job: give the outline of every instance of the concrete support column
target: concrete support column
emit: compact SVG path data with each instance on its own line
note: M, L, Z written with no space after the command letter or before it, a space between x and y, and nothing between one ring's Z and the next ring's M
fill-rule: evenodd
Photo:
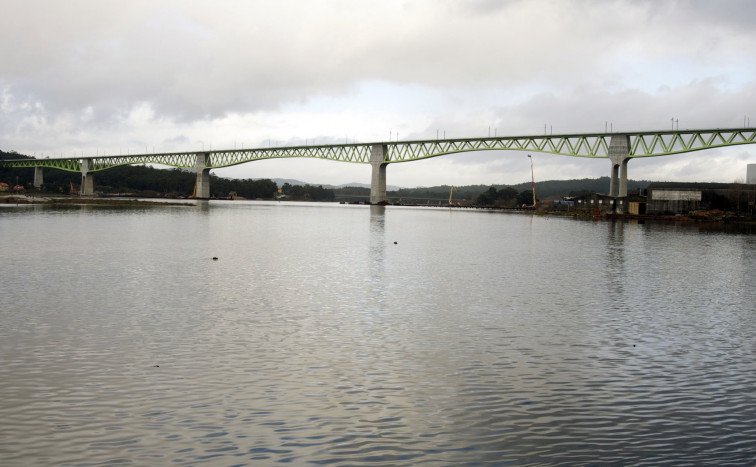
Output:
M210 165L210 153L196 153L196 169L197 175L196 175L195 198L206 199L210 198L210 168L206 166Z
M43 168L41 167L35 167L34 169L34 173L33 186L36 188L40 188L43 184L44 183L43 178Z
M80 189L80 195L85 196L90 196L94 195L94 183L93 176L88 173L88 168L90 163L90 159L81 159L81 169L82 179Z
M386 146L381 144L376 144L371 146L371 153L370 162L372 169L370 203L373 204L379 204L387 201L386 186L386 167L388 164L384 161L387 150Z
M611 137L608 156L612 164L610 188L610 196L617 197L627 197L627 164L629 160L630 140L629 136L625 135L615 135Z
M627 207L627 165L629 160L630 140L629 136L625 135L615 135L611 137L609 149L609 158L612 164L610 187L610 194L613 198L613 211L620 214L625 212Z

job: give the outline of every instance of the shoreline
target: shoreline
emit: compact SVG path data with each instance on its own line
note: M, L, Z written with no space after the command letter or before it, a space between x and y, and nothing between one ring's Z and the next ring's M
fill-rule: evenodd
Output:
M488 206L436 205L412 204L384 204L379 205L390 206L425 207L434 208L448 208L510 212L515 213L529 213L542 216L562 217L589 220L633 220L642 222L649 221L695 224L741 224L752 225L756 224L756 220L747 216L739 216L720 211L708 211L683 215L643 215L604 213L597 215L582 210L566 211L526 208L507 208ZM158 201L143 199L111 197L75 197L53 196L40 196L21 194L0 195L0 204L33 205L89 205L112 206L197 206L191 201L170 200L166 198L162 198ZM339 204L351 204L370 205L370 203L353 203L335 202Z
M153 201L141 199L107 198L62 197L53 197L20 195L14 194L12 195L0 195L0 204L59 205L82 205L125 206L194 206L193 203L174 201Z

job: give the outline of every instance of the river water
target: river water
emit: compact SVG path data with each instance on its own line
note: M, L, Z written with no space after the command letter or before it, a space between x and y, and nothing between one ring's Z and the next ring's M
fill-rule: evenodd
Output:
M2 465L320 465L755 465L756 449L756 235L703 231L697 226L586 221L497 212L326 204L246 202L199 202L195 206L121 207L0 207L2 278L0 282L0 456Z

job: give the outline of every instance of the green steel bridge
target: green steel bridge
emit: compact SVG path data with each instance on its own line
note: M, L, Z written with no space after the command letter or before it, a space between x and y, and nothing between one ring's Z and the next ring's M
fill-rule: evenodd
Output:
M420 160L449 154L476 151L526 151L532 153L547 153L573 157L606 158L612 162L610 196L626 197L627 163L632 158L670 155L722 147L756 143L756 128L680 130L612 133L575 134L446 139L322 145L313 145L243 149L104 156L72 158L3 160L0 166L35 168L35 186L42 185L42 168L49 168L82 173L81 194L94 194L92 173L117 166L137 164L153 164L197 170L196 197L209 198L209 170L258 160L303 157L371 165L373 169L371 183L371 203L386 201L386 168L388 164Z

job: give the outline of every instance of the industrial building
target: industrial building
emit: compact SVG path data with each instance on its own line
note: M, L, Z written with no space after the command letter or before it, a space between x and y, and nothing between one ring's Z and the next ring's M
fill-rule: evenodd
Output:
M691 183L669 182L655 182L650 184L646 191L646 213L650 215L669 215L686 214L696 211L718 210L744 214L752 212L756 195L756 184L730 183Z

